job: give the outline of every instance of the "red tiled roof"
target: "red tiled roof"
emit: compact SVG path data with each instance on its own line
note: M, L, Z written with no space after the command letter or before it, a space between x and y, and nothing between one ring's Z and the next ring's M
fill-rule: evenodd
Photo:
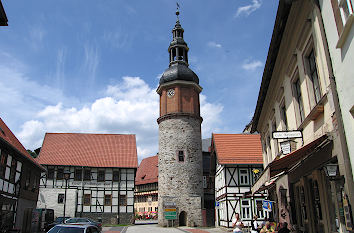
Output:
M261 145L260 136L257 134L212 134L212 146L216 154L219 164L263 164L262 148Z
M34 164L43 170L45 169L38 163L36 161L27 151L21 143L7 126L0 117L0 137L15 149L27 159L31 161Z
M51 165L66 165L77 166L100 167L120 167L137 168L137 152L135 135L111 134L95 134L73 133L46 133L39 157L40 164Z
M135 181L135 184L138 185L150 183L154 183L158 182L158 155L154 155L156 156L149 157L142 160L137 170Z

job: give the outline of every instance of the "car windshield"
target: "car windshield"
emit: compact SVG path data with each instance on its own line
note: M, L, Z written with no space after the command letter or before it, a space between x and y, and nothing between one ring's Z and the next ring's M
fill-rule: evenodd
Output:
M64 218L62 217L57 217L55 221L55 222L59 223L63 222Z
M54 227L49 231L47 232L50 233L84 233L84 228L72 227L54 226L56 227Z
M75 221L79 222L90 222L88 219L80 218Z
M72 218L65 221L67 223L76 223L77 221L77 219L76 218Z

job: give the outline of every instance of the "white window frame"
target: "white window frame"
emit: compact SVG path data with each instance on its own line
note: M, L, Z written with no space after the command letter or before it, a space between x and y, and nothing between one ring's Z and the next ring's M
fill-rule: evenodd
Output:
M240 204L241 202L241 219L243 220L247 220L252 219L251 202L251 200L249 199L241 199ZM244 202L246 202L247 200L248 204L244 204Z
M250 183L250 181L249 172L247 168L239 168L239 185L249 185ZM246 173L242 173L241 171L246 171ZM245 182L246 181L248 182Z

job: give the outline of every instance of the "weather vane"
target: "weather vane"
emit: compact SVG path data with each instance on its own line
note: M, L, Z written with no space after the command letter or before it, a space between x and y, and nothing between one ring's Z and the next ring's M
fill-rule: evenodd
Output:
M180 7L178 2L176 2L177 6L176 15L177 15L177 19L179 22L179 9Z

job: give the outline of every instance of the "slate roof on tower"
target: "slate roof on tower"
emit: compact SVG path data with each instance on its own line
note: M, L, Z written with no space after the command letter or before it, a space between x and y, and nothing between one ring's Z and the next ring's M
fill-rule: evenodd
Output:
M158 155L156 155L143 159L141 162L137 170L135 181L135 184L138 185L158 182Z
M137 152L135 135L113 134L95 134L73 133L46 133L38 160L40 164L51 165L87 166L90 167L116 167L137 168Z
M46 170L27 152L27 151L21 143L7 126L3 121L0 117L0 136L1 140L2 140L16 150L25 158L35 165L42 169L42 170Z
M262 149L261 144L260 135L256 134L212 134L212 150L214 150L219 164L263 164Z

